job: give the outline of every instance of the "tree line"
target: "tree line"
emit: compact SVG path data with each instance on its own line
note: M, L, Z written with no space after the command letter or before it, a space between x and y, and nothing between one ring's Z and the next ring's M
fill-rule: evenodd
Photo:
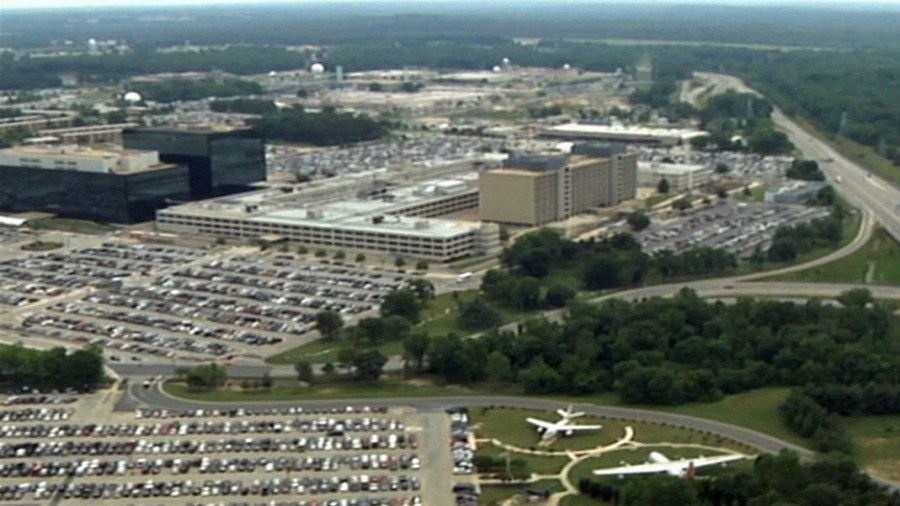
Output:
M0 385L18 390L25 388L45 391L74 389L80 391L89 391L95 389L104 379L104 362L101 348L90 346L71 352L60 347L44 351L27 348L20 345L0 345Z
M375 140L387 135L390 127L386 122L374 119L366 115L338 112L331 108L315 113L305 111L301 106L287 109L281 109L257 119L249 120L250 124L260 129L267 139L306 143L318 145L336 145Z
M220 81L211 79L193 80L172 79L161 81L144 81L132 83L132 89L140 93L145 100L161 102L168 102L198 100L213 97L226 97L261 94L263 90L257 82L235 79Z

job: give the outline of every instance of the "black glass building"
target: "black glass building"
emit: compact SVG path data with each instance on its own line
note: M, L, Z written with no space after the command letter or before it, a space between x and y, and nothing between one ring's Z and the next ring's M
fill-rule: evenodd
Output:
M251 183L266 181L265 146L263 138L257 130L250 128L159 127L127 129L123 132L124 148L158 151L162 162L188 165L190 173L190 190L192 198L206 198L247 191Z
M156 210L164 207L173 201L182 201L188 197L188 168L181 165L166 165L127 173L79 171L18 166L0 165L0 210L12 212L50 212L62 217L117 223L131 223L154 220Z

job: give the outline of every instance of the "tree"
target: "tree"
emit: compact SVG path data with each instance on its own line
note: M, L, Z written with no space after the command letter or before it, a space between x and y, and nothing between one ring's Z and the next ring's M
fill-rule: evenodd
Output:
M620 268L613 256L609 254L603 254L597 256L591 260L586 269L583 277L584 281L588 288L595 290L601 290L613 288L620 286L623 282L619 272Z
M526 276L519 279L515 282L512 292L509 297L511 304L519 311L528 311L536 309L540 306L541 298L540 287L541 289L540 281L535 278Z
M395 315L404 317L412 323L416 323L419 321L422 308L422 303L416 293L411 290L405 289L394 291L385 296L382 302L380 310L382 316L385 317Z
M863 308L874 302L874 298L869 290L862 288L856 288L843 292L837 297L837 301L846 307L852 307Z
M416 270L423 271L428 270L429 268L429 262L425 260L418 260L416 264Z
M419 331L413 332L406 336L403 341L404 352L404 356L407 360L411 360L415 362L415 366L417 371L423 370L424 360L430 344L430 339L427 333Z
M328 375L332 375L335 371L335 367L333 363L331 362L325 362L327 363L323 364L322 369L323 374Z
M723 188L719 188L716 190L716 194L719 199L727 199L729 195L727 191Z
M355 258L355 261L358 263L362 263L366 261L366 256L362 253L358 253Z
M513 380L513 374L509 359L499 351L495 350L488 355L485 360L485 368L488 380L496 382L507 382Z
M370 345L376 345L382 342L385 337L385 318L373 317L360 319L357 325L357 330L359 337L363 337L368 341Z
M311 364L307 361L299 361L294 364L294 368L297 374L297 380L303 382L308 383L312 383L314 376L313 368Z
M378 350L370 350L358 353L352 359L352 364L355 370L354 377L359 380L364 381L375 381L381 376L384 367L388 360L388 358Z
M297 253L301 255L305 255L309 253L309 249L305 246L304 245L300 245L297 249Z
M632 231L638 232L647 228L650 224L650 220L648 216L644 213L640 211L636 211L629 214L626 220Z
M333 258L336 260L343 260L346 258L346 254L343 250L339 250L334 254Z
M353 363L357 356L357 351L354 347L346 346L338 349L337 360L338 364L342 367L348 370L353 367Z
M321 311L315 315L315 327L324 338L333 340L338 338L343 327L344 323L342 316L338 313L334 311L327 310L325 311Z
M396 257L394 263L395 267L400 268L405 267L406 263L405 259L401 257Z
M191 369L186 378L186 383L190 388L200 390L212 390L222 386L227 378L225 369L215 363L209 363L211 364L201 365Z
M435 288L432 282L423 278L416 278L409 282L409 288L414 291L421 301L424 303L435 298Z
M716 164L715 169L715 173L720 174L725 174L729 172L730 170L729 166L724 163L720 162Z
M263 375L260 381L261 387L265 389L271 389L274 383L270 374L267 370Z
M672 203L673 208L679 211L684 211L692 207L691 201L687 198L680 198Z
M662 476L653 476L630 480L622 487L621 498L621 506L690 506L698 504L697 495L692 482L678 477L664 475Z
M545 297L548 307L557 308L563 307L576 296L576 291L568 285L560 284L555 284L548 289Z
M502 315L488 303L480 298L476 298L462 306L458 318L458 322L459 326L467 330L482 330L499 325L502 321Z
M326 257L328 253L327 252L327 251L323 249L320 249L315 252L315 256L321 258Z
M666 178L661 178L657 186L657 189L658 193L664 194L668 194L670 190L670 185Z
M412 326L411 322L404 317L397 315L393 315L388 317L383 318L383 338L390 341L402 341L406 339L410 333Z

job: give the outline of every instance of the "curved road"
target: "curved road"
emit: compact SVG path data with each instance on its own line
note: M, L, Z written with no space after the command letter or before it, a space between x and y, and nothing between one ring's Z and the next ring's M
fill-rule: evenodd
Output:
M157 383L153 388L145 389L136 385L131 385L127 395L136 403L174 410L204 408L232 409L237 408L270 408L301 405L313 409L341 408L355 404L376 407L412 407L422 411L442 411L450 407L467 406L502 406L551 411L565 408L569 403L541 398L510 396L485 397L481 396L463 397L396 398L253 402L210 402L186 400L174 397L162 391L161 384ZM662 424L711 433L734 440L765 453L776 453L782 450L794 451L804 460L816 457L813 451L753 430L707 419L671 413L638 409L604 406L593 404L579 403L572 406L593 416ZM875 481L894 491L900 491L900 486L876 476L871 476Z

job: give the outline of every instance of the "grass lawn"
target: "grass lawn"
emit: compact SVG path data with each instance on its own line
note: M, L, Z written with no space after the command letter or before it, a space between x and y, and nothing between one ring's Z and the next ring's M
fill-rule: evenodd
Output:
M634 441L642 443L651 443L699 444L747 451L737 444L719 437L685 429L638 422L588 417L576 419L578 424L598 424L604 426L601 430L560 438L547 450L588 449L613 443L624 436L626 426L634 428ZM558 418L555 413L536 410L497 408L493 409L474 407L470 411L478 437L497 439L504 443L525 448L537 447L541 435L524 419L531 417L552 421Z
M571 495L563 498L560 503L560 506L605 506L614 504L580 495Z
M869 169L874 173L887 180L895 185L900 185L900 167L894 166L892 162L878 154L874 148L859 144L851 140L834 136L824 137L819 134L818 137L823 139L843 155L855 162Z
M849 211L848 218L843 221L843 232L841 242L835 247L829 247L819 248L805 253L798 256L793 261L781 263L775 263L767 262L760 268L753 265L748 262L740 262L738 269L738 274L746 274L757 272L770 271L808 262L824 256L848 245L859 233L862 217L857 209L847 204Z
M770 278L774 280L787 281L863 283L867 282L867 273L873 268L871 282L877 284L900 285L900 245L882 229L878 228L865 246L853 254L823 266Z
M506 385L482 385L472 388L455 385L443 385L423 380L408 380L386 379L376 383L361 383L340 379L314 385L310 388L294 385L290 382L277 382L270 390L260 390L242 391L238 389L222 389L211 391L191 391L184 383L168 381L164 385L165 391L171 395L187 399L214 402L250 402L306 400L355 399L421 397L504 395L502 394L517 395L521 393L517 387ZM239 381L231 380L232 384L237 385Z
M900 482L900 414L890 416L870 416L851 418L846 418L842 420L855 445L855 454L857 462L862 466L875 472L884 478Z
M507 485L486 485L482 487L481 503L488 506L499 505L503 501L527 490L549 490L551 493L565 490L560 481L556 480L542 480L529 484Z
M296 363L302 359L312 364L336 363L339 349L340 351L342 341L329 341L321 339L286 351L270 357L266 359L267 363L278 365L291 365ZM390 341L374 347L387 356L396 355L401 355L403 352L403 346L401 341ZM371 348L365 347L366 350Z
M37 230L53 230L89 234L100 234L109 232L115 230L115 227L90 221L59 218L47 218L28 223L30 228Z
M530 472L543 475L547 475L558 474L569 461L568 457L562 456L543 456L518 453L510 453L510 459L521 459L527 462ZM480 446L476 453L479 455L483 455L495 457L502 457L505 450L502 448L488 444Z
M674 197L673 193L664 194L660 193L656 193L645 200L645 206L649 209L662 202Z
M697 403L674 407L647 407L651 409L672 412L709 419L746 427L784 440L805 447L809 442L790 431L782 422L777 408L782 404L789 394L789 388L764 388L728 396L719 401L711 403Z

